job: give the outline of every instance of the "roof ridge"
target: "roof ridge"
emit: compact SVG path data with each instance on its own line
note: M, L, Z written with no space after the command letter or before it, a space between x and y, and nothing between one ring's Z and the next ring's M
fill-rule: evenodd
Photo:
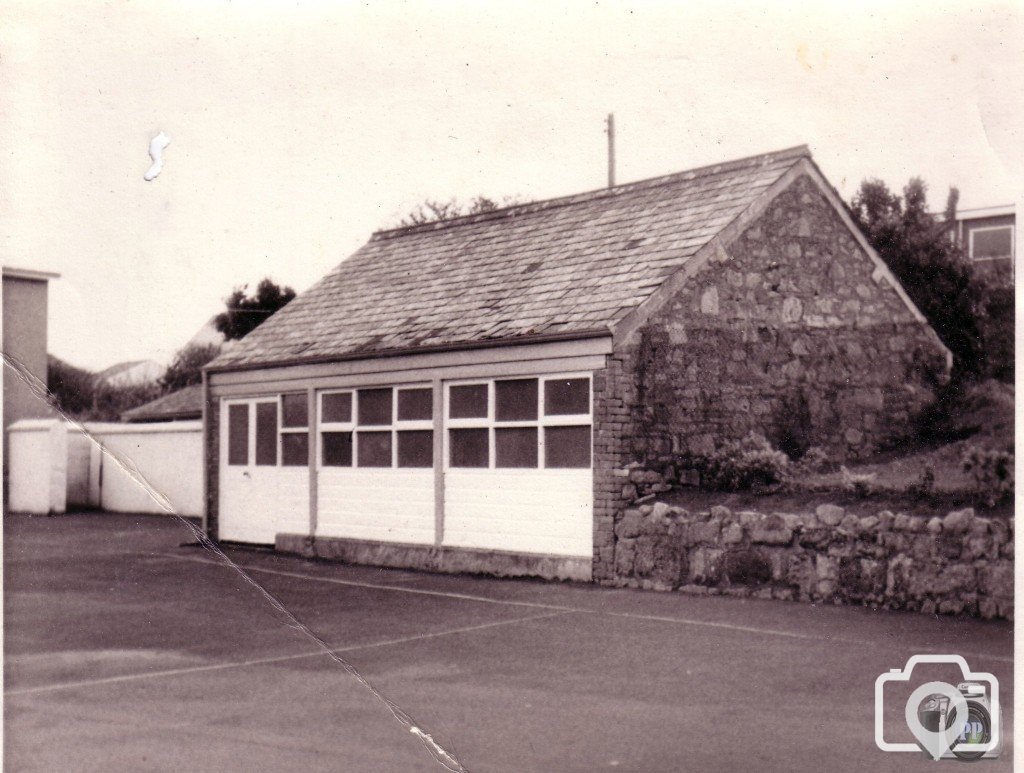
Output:
M371 242L403 236L408 234L439 230L522 214L529 214L539 211L586 202L640 190L645 190L680 181L690 176L717 174L732 171L740 167L758 162L763 165L771 161L813 157L807 144L692 168L669 174L646 178L617 185L549 199L523 203L448 219L379 230L372 233Z

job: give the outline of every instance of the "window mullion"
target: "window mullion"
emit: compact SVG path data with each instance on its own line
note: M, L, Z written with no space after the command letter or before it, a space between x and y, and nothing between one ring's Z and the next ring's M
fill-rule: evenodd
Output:
M283 444L283 425L284 419L283 412L284 408L283 395L279 394L277 397L277 420L276 443L277 448L276 459L276 466L283 467L283 455L284 451Z
M254 401L247 402L249 414L249 442L247 467L255 468L256 464L256 407L257 403Z
M537 469L546 469L545 447L543 421L545 414L544 393L545 389L546 379L538 378L538 393L537 404L538 410L537 433Z
M496 379L491 379L488 384L488 392L489 396L488 409L489 436L488 439L489 464L489 469L496 469L496 442L495 431L497 407L496 404L497 396Z

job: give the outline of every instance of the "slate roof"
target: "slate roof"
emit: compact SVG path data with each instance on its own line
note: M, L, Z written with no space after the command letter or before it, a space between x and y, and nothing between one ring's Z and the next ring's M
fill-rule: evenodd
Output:
M203 397L201 384L197 384L166 394L155 400L125 412L121 415L122 421L138 422L196 419L201 418Z
M375 233L367 244L211 364L212 369L357 357L387 352L578 334L604 330L638 305L800 159L811 157L806 145L785 150L578 195L506 208L488 213Z

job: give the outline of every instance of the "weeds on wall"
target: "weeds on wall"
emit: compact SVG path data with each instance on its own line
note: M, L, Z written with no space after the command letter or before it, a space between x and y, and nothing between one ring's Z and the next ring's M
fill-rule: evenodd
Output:
M763 435L751 433L739 441L728 441L720 443L711 454L703 455L690 455L684 461L684 466L698 470L703 486L714 490L727 491L749 491L764 490L782 483L790 463L789 456L774 448Z
M1012 496L1014 488L1014 453L1010 451L982 448L972 445L966 449L962 461L962 469L972 478L978 497L990 507L994 507L1001 502L1008 500Z

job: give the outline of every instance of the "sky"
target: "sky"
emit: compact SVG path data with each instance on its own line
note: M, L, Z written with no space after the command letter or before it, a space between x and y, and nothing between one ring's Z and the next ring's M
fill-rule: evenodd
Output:
M275 2L171 1L48 2L8 0L0 36L0 263L61 273L50 285L49 352L78 366L97 370L120 361L152 358L164 363L216 312L232 289L268 276L301 291L425 198L513 197L534 200L599 188L607 183L605 115L615 113L617 181L627 182L804 143L846 200L864 178L878 177L898 191L913 175L926 179L933 209L942 210L949 186L959 186L963 208L1019 201L1024 170L1020 117L1024 98L1024 4L963 2L516 2ZM160 131L170 138L159 177L146 182L149 143Z

